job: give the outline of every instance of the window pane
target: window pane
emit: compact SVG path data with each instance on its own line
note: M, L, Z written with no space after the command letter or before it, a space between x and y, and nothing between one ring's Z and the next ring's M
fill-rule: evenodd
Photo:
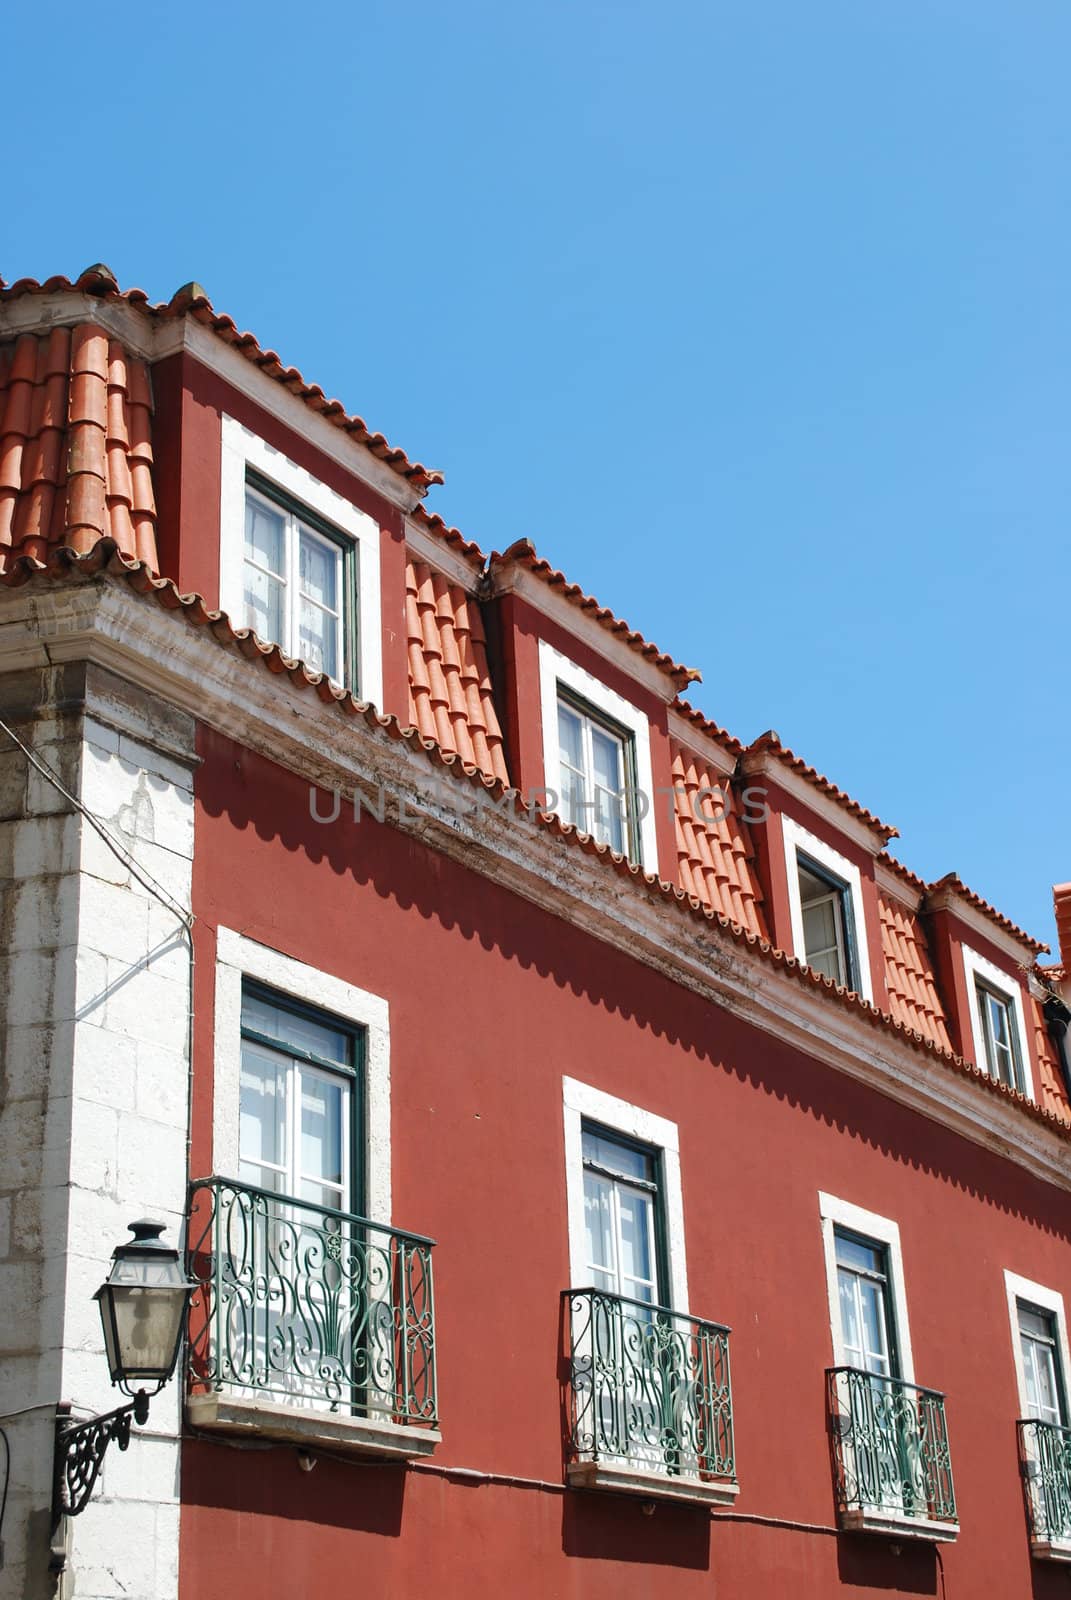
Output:
M284 585L278 580L256 569L247 562L243 568L243 598L244 612L239 625L253 628L266 642L284 645Z
M339 680L338 619L302 598L300 605L299 637L297 653L309 668L335 679Z
M593 724L592 729L592 745L593 773L596 784L616 793L623 787L621 742Z
M584 1199L588 1260L592 1268L601 1269L607 1280L603 1286L612 1289L616 1287L612 1232L611 1186L609 1181L587 1171L584 1175Z
M618 1191L621 1235L621 1270L625 1285L625 1292L637 1298L647 1298L646 1294L637 1294L636 1285L653 1288L654 1264L652 1257L652 1205L650 1196L620 1187Z
M300 534L300 585L302 594L330 610L338 612L339 607L339 576L342 559L341 551L333 545L302 530Z
M845 1356L849 1365L863 1366L862 1332L856 1294L856 1279L852 1273L842 1270L838 1274L838 1291Z
M283 515L268 506L257 497L247 494L246 501L245 550L247 558L270 572L280 576L285 573L285 520Z
M321 1059L343 1066L351 1065L351 1035L347 1032L289 1010L254 992L248 990L243 994L242 1027L278 1040L281 1044L316 1056Z
M582 724L580 716L570 708L559 701L558 713L559 746L561 759L578 771L584 771Z
M584 1127L583 1132L583 1157L616 1174L651 1182L655 1180L656 1167L655 1158L651 1152L618 1141L590 1127Z
M241 1055L239 1122L239 1151L242 1164L252 1163L259 1169L265 1162L281 1168L285 1163L286 1089L287 1061L276 1054L248 1041L243 1041ZM262 1179L258 1176L250 1180L259 1184Z
M860 1296L863 1320L864 1352L868 1370L883 1373L888 1371L885 1302L883 1288L872 1281L860 1280Z
M836 1232L836 1258L839 1265L850 1267L860 1271L884 1275L886 1270L885 1251L880 1247L843 1233Z
M827 898L802 907L805 947L808 959L831 951L835 954L838 947L838 934L834 904L831 898Z
M303 1071L301 1075L301 1172L304 1179L316 1179L340 1189L342 1184L344 1167L343 1131L348 1119L345 1114L348 1098L347 1086L318 1074Z

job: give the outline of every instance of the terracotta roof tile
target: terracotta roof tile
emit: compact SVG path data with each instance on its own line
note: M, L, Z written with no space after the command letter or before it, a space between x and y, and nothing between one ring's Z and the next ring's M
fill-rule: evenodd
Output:
M1057 1116L1071 1121L1071 1109L1063 1076L1045 1020L1041 1002L1028 992L1025 997L1027 1010L1027 1026L1032 1028L1038 1062L1040 1081L1037 1088L1039 1102Z
M0 304L29 296L73 290L78 290L105 299L121 300L154 320L172 320L189 316L211 330L218 337L304 402L307 406L346 432L420 492L443 481L442 474L409 460L404 451L391 446L381 433L371 431L360 416L347 413L341 402L328 398L318 385L307 383L296 368L285 366L275 351L263 349L253 334L239 331L232 318L216 312L200 284L190 283L178 290L166 304L150 304L147 294L138 289L121 291L110 269L99 264L72 280L58 275L41 282L26 278L0 289Z
M670 677L679 689L701 677L698 670L680 665L590 596L585 595L579 585L570 583L562 572L552 568L548 562L539 558L530 540L520 539L502 553L493 552L488 564L491 575L510 565L517 565L525 568L562 594L563 598L588 614L603 627Z
M686 701L678 697L673 703L672 708L701 732L711 738L725 749L728 754L738 757L744 752L745 746L729 732Z
M1036 940L971 889L954 873L949 873L929 886L930 893L935 894L947 889L958 895L991 920L1035 952L1049 952L1049 945Z
M483 625L477 601L421 560L409 559L406 570L410 718L423 737L433 739L444 749L504 784L509 784L501 730L494 704Z
M884 822L784 745L775 731L769 730L747 747L746 755L771 754L811 785L834 800L851 814L884 837L885 842L898 835L898 829Z
M297 688L311 690L320 700L394 739L417 740L429 759L455 774L461 781L503 794L505 786L412 728L404 728L396 717L383 714L304 665L284 656L278 646L262 643L251 630L234 628L226 614L209 608L200 594L181 594L172 580L156 577L147 564L124 557L111 540L104 539L83 556L63 548L50 549L46 563L25 556L14 559L0 578L3 587L16 588L30 582L118 581L170 612L178 613L189 626L206 628L219 646L232 649L274 674L286 675ZM1071 1141L1071 1122L1065 1117L996 1081L988 1073L935 1044L933 1040L840 986L678 887L666 883L550 814L535 814L536 824L605 862L608 869L633 881L641 891L678 904L683 914L696 916L720 927L737 943L745 944L804 987L824 990L831 999L877 1029L890 1030L946 1069L974 1081L981 1091L1014 1104L1027 1117L1050 1126ZM512 790L517 815L531 815L522 795Z
M768 938L762 906L762 894L754 868L753 851L748 832L738 813L736 798L728 781L706 767L700 758L676 743L671 746L676 835L680 882L686 893L763 939ZM717 790L716 797L702 791Z
M449 526L442 517L434 513L429 512L423 504L418 504L410 514L413 521L482 569L486 564L487 559L481 548L475 543L469 540L455 527Z
M938 994L926 937L919 918L906 908L879 895L878 900L886 981L892 1015L906 1027L914 1029L946 1051L951 1049L945 1014Z
M123 553L157 568L151 436L151 390L146 366L97 326L86 323L38 335L26 333L0 347L0 566L20 554L43 558L51 546L66 545L80 552L89 551L102 536L111 537Z

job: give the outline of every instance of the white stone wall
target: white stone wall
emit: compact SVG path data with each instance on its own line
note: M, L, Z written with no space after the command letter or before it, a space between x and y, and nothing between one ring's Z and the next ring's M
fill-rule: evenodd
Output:
M187 1166L190 952L182 921L135 878L86 821L0 734L0 944L2 1059L0 1082L0 1422L11 1440L12 1466L0 1583L0 1600L53 1595L58 1589L48 1570L53 1409L63 1399L85 1414L112 1409L124 1399L108 1382L97 1308L92 1298L130 1221L146 1215L165 1222L170 1243L183 1240ZM70 666L0 677L0 714L122 842L138 866L188 909L193 847L193 721L94 667ZM153 1401L148 1426L135 1432L125 1455L112 1447L88 1509L70 1522L67 1567L57 1592L90 1600L167 1600L177 1594L179 1384L175 1382ZM29 1406L40 1408L6 1423L1 1418Z

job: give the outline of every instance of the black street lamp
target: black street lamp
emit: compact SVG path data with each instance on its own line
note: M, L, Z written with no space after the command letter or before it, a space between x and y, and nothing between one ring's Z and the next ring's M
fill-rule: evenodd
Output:
M143 1426L148 1416L149 1400L172 1376L178 1357L190 1298L195 1285L184 1272L179 1252L160 1243L164 1225L145 1220L128 1225L135 1238L114 1249L112 1269L95 1297L100 1309L111 1381L133 1399L130 1405L86 1421L69 1422L69 1408L59 1408L56 1431L53 1508L54 1520L79 1514L88 1502L109 1443L114 1439L121 1451L128 1447L132 1420Z

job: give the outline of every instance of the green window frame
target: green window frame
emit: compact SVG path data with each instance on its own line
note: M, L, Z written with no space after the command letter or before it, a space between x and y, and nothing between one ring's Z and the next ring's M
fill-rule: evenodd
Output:
M337 615L339 638L339 673L328 676L360 697L359 555L356 541L285 489L251 467L246 466L244 519L248 514L250 495L267 502L270 508L288 520L286 570L283 579L288 586L300 584L299 561L292 548L295 531L305 528L314 536L330 544L342 556ZM301 658L300 643L289 620L281 630L288 637L271 640L290 656ZM246 549L245 565L250 564ZM313 663L305 663L317 671Z
M346 1108L340 1132L340 1154L344 1178L338 1204L328 1208L359 1215L365 1211L363 1108L365 1030L252 979L242 978L241 1052L245 1071L246 1045L277 1060L286 1078L288 1099L284 1134L287 1142L284 1161L268 1162L238 1153L243 1166L273 1167L290 1185L290 1190L275 1191L301 1201L301 1179L314 1185L320 1180L302 1172L301 1156L297 1146L304 1106L294 1099L305 1094L305 1067L309 1078L337 1085ZM339 1040L340 1050L333 1056L315 1047L315 1031L308 1033L313 1043L300 1043L302 1022ZM274 1027L264 1008L270 1008L278 1022ZM323 1188L335 1187L325 1179Z
M990 1076L1021 1093L1025 1093L1025 1081L1020 1043L1017 1012L1013 997L990 984L980 977L975 978L976 1001L979 1009L986 1059L986 1068ZM1003 1038L1000 1027L1003 1021Z
M850 885L799 849L796 856L801 916L804 928L805 947L804 958L808 964L853 991L861 993L861 976L855 922L854 904ZM823 902L829 903L833 912L837 973L830 973L812 954L813 946L806 946L807 909ZM805 898L805 875L822 887L818 894ZM825 957L835 946L823 947L821 954Z

